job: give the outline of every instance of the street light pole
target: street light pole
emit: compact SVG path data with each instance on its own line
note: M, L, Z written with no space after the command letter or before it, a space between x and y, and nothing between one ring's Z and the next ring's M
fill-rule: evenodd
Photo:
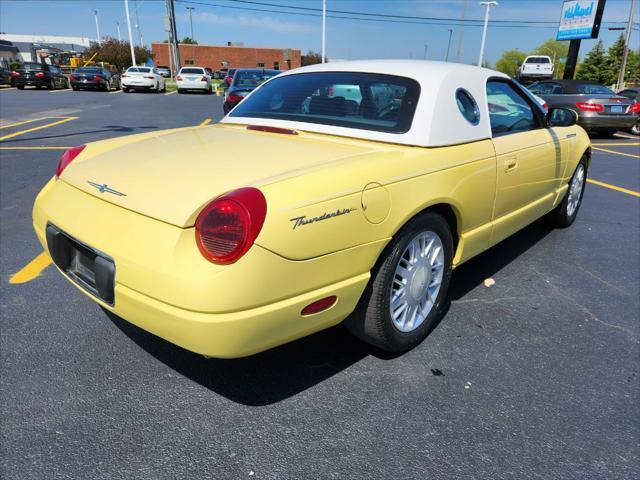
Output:
M478 66L481 67L483 59L486 39L490 9L493 6L497 6L499 2L495 1L490 1L486 2L480 2L480 5L486 7L484 22L483 32L482 36L480 53L479 55Z
M98 19L98 12L97 10L93 10L95 21L97 36L97 43L100 43L100 35Z
M130 49L132 61L132 66L137 66L135 56L134 48L133 44L132 35L131 25L129 11L128 0L124 0L126 17L127 24Z
M190 37L193 41L194 39L193 27L192 16L192 11L196 8L194 7L186 7L186 8L189 12L190 27L191 37Z
M625 42L622 60L617 82L617 88L622 88L624 82L624 78L628 56L630 37L632 27L633 23L633 17L635 0L631 0L631 4L628 22L625 35Z
M449 55L451 43L453 29L448 29L449 35L447 50L445 60L445 62L448 62Z
M326 0L322 0L322 45L321 49L322 63L326 63Z
M121 36L120 25L118 21L116 21L116 27L117 31L118 41L121 41Z

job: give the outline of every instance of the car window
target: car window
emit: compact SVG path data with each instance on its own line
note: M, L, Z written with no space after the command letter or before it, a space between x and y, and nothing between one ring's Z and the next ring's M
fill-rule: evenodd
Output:
M138 67L138 72L143 73L151 73L151 69L150 68L146 68Z
M496 135L531 130L538 127L538 121L531 105L510 83L502 81L489 81L487 84L487 97L492 134Z
M403 133L409 130L418 100L420 87L415 80L396 76L366 73L344 72L317 72L294 75L277 76L239 104L231 113L231 117L244 117L277 119L395 133Z
M632 90L624 90L620 92L617 94L633 100L639 98L640 98L640 92Z
M549 82L539 82L538 84L529 87L529 90L534 93L540 95L549 95L562 94L563 92L562 86L560 84Z
M203 74L206 72L201 68L182 68L180 71L181 74Z
M612 95L616 95L613 91L603 86L596 84L577 84L576 87L577 92L581 94L595 94Z
M254 88L263 83L267 80L278 74L280 72L260 71L238 71L233 80L233 85L239 87L245 87Z
M136 73L141 72L139 71L141 70L136 67L130 67L127 69L127 73Z
M26 62L21 65L21 69L28 70L43 70L45 69L43 65L44 64L32 62Z
M527 59L525 63L530 64L541 64L546 63L546 64L550 63L550 62L549 58L545 57L531 57Z
M466 89L459 88L456 92L456 101L459 111L467 121L473 125L477 125L480 120L480 113L476 102L472 95Z

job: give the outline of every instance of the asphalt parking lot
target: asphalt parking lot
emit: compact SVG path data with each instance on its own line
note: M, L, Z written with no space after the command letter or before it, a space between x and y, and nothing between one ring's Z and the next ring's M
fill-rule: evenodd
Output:
M552 231L539 221L454 271L451 308L444 321L415 350L398 357L379 355L338 327L243 360L208 360L174 346L104 312L59 275L49 264L31 228L31 208L36 194L53 173L64 147L132 133L217 122L222 115L222 97L197 94L179 95L57 91L20 91L0 90L0 313L1 477L9 479L116 478L288 478L570 479L635 479L640 471L640 138L622 134L612 139L594 138L594 153L581 212L572 228Z

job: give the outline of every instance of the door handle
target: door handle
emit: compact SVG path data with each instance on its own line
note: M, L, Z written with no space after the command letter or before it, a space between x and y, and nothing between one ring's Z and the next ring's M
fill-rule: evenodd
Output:
M503 163L504 161L504 170L505 172L509 172L515 170L517 167L517 157L515 156L509 156L504 158Z

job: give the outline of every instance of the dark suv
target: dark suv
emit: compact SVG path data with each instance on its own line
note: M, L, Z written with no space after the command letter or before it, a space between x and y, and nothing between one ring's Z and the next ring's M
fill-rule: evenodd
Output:
M68 82L67 78L57 66L41 63L29 62L25 62L18 68L11 72L11 85L16 87L21 90L28 86L34 86L37 88L46 87L47 89L64 88L68 88Z

